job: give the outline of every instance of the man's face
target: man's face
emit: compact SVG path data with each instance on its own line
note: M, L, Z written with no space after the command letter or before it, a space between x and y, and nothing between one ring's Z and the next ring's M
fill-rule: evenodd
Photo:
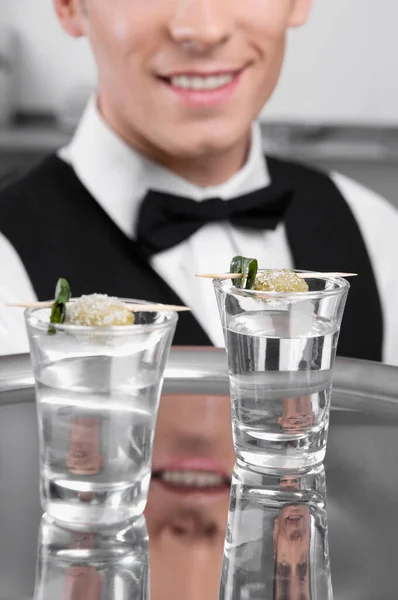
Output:
M250 125L274 90L282 66L287 28L303 24L312 0L54 0L66 29L74 35L87 35L98 67L101 110L108 121L127 141L134 140L145 149L150 149L156 160L156 153L191 158L223 151L246 139ZM69 5L70 13L60 11Z
M151 599L156 600L216 600L218 596L229 500L230 480L235 459L231 430L230 402L228 397L212 396L162 396L154 442L152 480L145 514L149 533L151 562Z

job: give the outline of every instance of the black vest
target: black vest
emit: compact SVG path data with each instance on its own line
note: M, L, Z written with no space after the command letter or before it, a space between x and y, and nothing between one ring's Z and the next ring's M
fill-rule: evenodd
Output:
M69 280L74 296L97 291L121 297L130 297L171 304L182 304L181 300L152 268L138 245L123 234L79 181L71 167L53 155L22 179L0 193L0 230L8 239L21 257L39 299L52 299L56 280L62 276ZM267 158L271 180L286 183L294 190L293 199L285 216L286 232L296 268L306 270L358 272L360 276L352 280L339 343L339 355L374 360L382 359L382 311L371 263L357 223L349 207L336 186L328 176L306 167L273 158ZM174 340L174 345L211 345L208 337L191 313L182 313ZM272 257L259 257L260 262L272 267Z

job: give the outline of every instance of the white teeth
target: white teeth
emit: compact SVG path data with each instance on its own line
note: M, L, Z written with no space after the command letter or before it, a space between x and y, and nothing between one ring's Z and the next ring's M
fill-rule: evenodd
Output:
M224 74L226 75L196 76L193 77L184 75L172 77L171 82L172 86L184 89L191 89L199 91L208 90L215 90L224 87L232 81L234 76L231 74Z
M192 77L191 83L188 78L188 85L192 84L193 89L198 90L203 89L204 86L206 82L199 77L194 77L193 79Z
M221 485L225 482L222 476L212 473L193 471L162 471L161 477L164 481L182 486L191 487L213 487Z

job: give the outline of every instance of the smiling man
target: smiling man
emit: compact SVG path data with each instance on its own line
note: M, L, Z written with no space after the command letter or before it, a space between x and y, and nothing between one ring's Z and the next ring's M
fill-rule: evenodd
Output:
M283 62L287 30L305 24L312 6L308 0L53 0L61 24L68 35L88 38L98 69L98 92L90 101L72 142L0 194L0 353L26 352L27 344L21 312L3 306L7 302L53 298L55 280L60 276L68 277L75 296L95 291L193 307L191 313L181 314L174 343L181 345L224 345L212 284L195 278L194 272L227 271L232 255L258 256L261 267L294 267L308 270L357 272L361 275L352 283L339 344L340 355L398 363L398 339L395 314L398 297L398 221L396 212L387 202L357 184L337 174L323 174L309 168L263 155L261 130L255 119L275 88Z
M227 271L232 255L258 256L261 266L360 272L350 291L340 342L340 354L398 363L398 339L395 314L398 301L398 220L394 208L371 192L336 174L329 175L263 155L261 130L255 119L275 88L283 61L287 31L307 22L312 0L53 0L61 24L69 35L88 38L98 69L98 92L90 101L71 143L0 194L0 354L28 350L22 314L4 303L53 298L55 281L61 276L69 279L75 296L96 292L192 306L193 312L181 314L174 342L180 345L224 345L212 284L195 279L194 272ZM228 398L162 398L155 440L152 483L146 514L151 541L153 600L217 598L229 493L228 486L234 459ZM298 407L286 405L285 420L309 418L305 401Z

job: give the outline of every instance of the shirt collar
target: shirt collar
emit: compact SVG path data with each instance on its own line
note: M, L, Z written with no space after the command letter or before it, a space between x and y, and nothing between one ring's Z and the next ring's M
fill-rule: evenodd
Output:
M96 99L92 98L89 102L71 143L60 151L59 156L71 165L79 179L107 214L126 235L133 239L141 201L149 189L155 189L166 193L189 197L197 201L212 197L217 197L227 200L269 185L270 179L263 152L261 131L258 123L252 125L252 143L248 158L242 169L226 182L218 186L202 188L191 183L147 158L135 150L119 137L105 122L98 111Z

